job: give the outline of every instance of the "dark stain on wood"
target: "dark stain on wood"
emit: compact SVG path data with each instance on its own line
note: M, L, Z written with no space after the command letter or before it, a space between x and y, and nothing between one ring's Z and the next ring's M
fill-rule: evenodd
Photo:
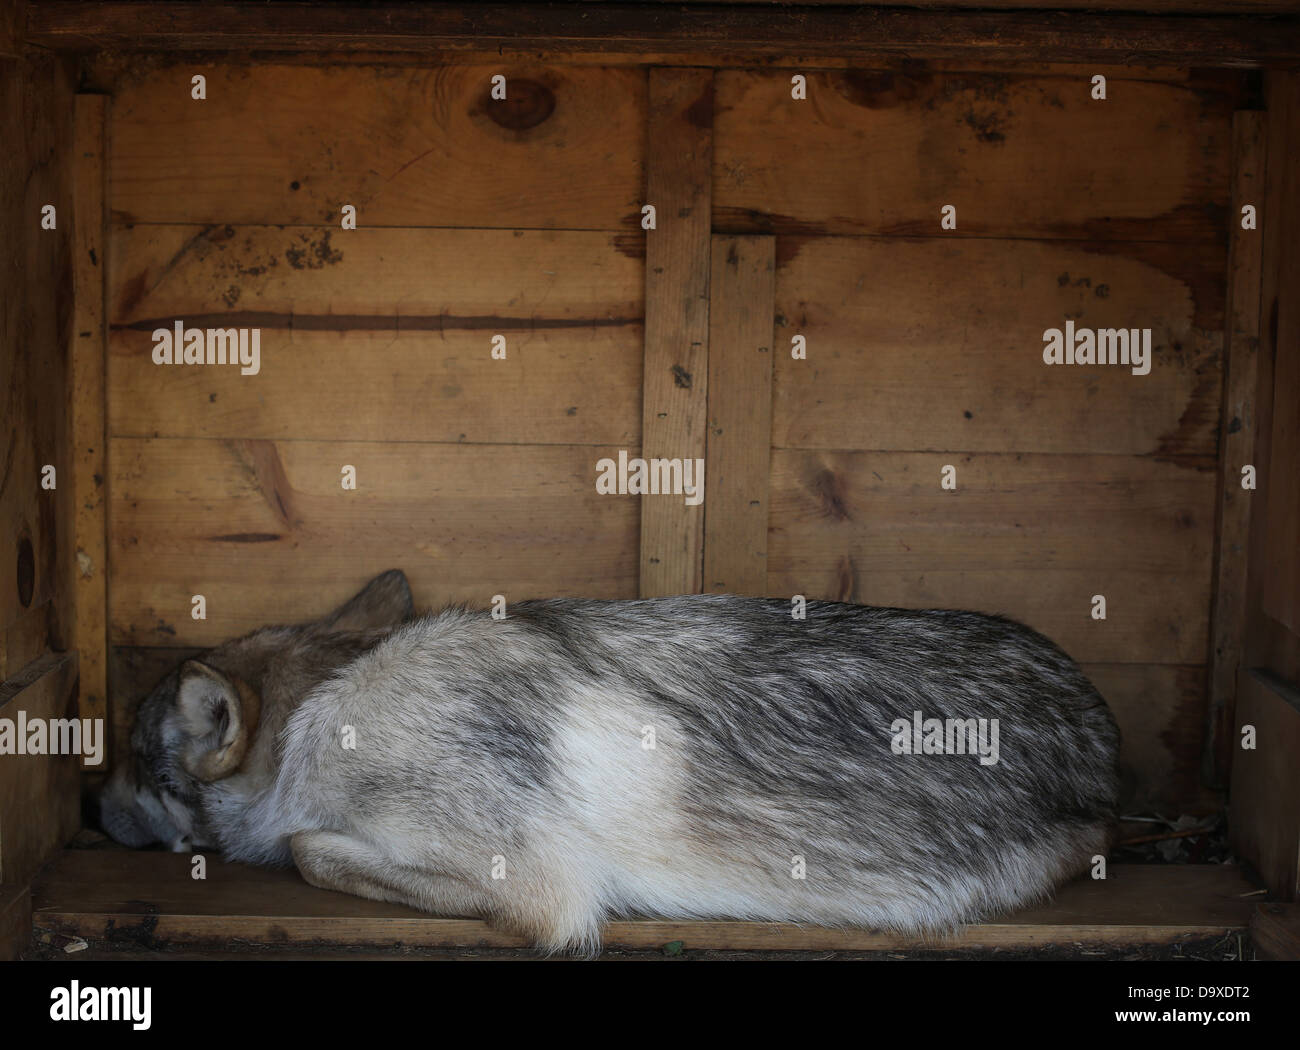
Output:
M1224 329L1226 310L1226 286L1221 263L1215 264L1220 252L1217 246L1138 241L1088 240L1075 245L1080 250L1099 255L1111 255L1131 259L1156 269L1181 283L1187 288L1192 300L1192 325L1210 332L1220 332ZM1093 290L1099 298L1109 298L1110 284L1099 283Z
M1200 781L1200 757L1205 739L1206 727L1204 705L1208 687L1205 667L1184 666L1179 668L1176 679L1175 691L1178 701L1165 728L1159 733L1159 738L1166 748L1172 764L1168 777L1159 784L1162 795L1171 798L1194 798L1203 791Z
M830 236L834 233L823 223L806 221L776 212L767 212L752 208L732 207L715 207L713 217L713 233L718 234L777 234L810 237ZM933 222L927 222L925 229L927 235L932 235ZM778 259L782 247L777 243Z
M34 550L30 536L25 529L18 539L17 550L17 562L16 579L19 603L25 608L30 607L34 595L36 574Z
M306 247L291 247L285 250L285 258L295 270L321 270L327 265L334 265L342 261L343 253L331 246L331 232L326 232L317 240L312 242L310 234L301 234L300 239Z
M1227 252L1227 207L1225 201L1182 205L1160 215L1124 217L1097 216L1080 222L1053 224L1045 221L1032 231L1020 232L1015 235L1043 241L1080 242L1092 250L1102 250L1101 245L1110 244L1109 250L1121 254L1134 254L1163 248L1175 257L1210 246ZM725 232L806 233L816 235L842 235L843 230L822 229L775 214L765 214L749 209L721 209L720 223L728 227ZM934 220L926 216L913 219L906 219L878 228L863 226L862 232L879 236L934 237ZM987 225L967 216L960 231L950 231L944 236L1009 236L1011 232L997 223ZM1162 240L1152 240L1152 230L1161 230ZM1217 280L1222 284L1222 264L1217 270Z
M679 364L674 364L671 369L674 378L674 382L677 387L685 389L691 389L693 382L693 375Z
M798 255L800 251L809 238L804 236L794 235L788 235L774 238L775 252L775 265L778 270L792 262Z
M636 226L638 233L623 233L615 234L611 239L612 247L619 253L626 257L643 262L646 255L645 232L640 230L640 220L639 215L632 215L630 221Z
M973 130L978 140L987 144L999 145L1005 142L1006 118L998 113L990 111L981 112L971 109L963 117L964 123Z
M138 922L130 925L118 926L115 918L107 919L104 931L105 940L110 944L116 946L129 946L143 950L155 951L162 947L162 943L155 934L160 920L156 914L144 914ZM156 905L141 901L123 902L137 907L142 911L156 911Z
M1225 68L1196 67L1187 71L1186 88L1193 92L1203 105L1205 113L1226 116L1239 109L1263 109L1262 90L1262 78L1257 71Z
M254 543L276 542L282 538L279 533L246 532L244 533L235 533L212 536L208 539L213 542Z
M710 76L700 96L684 111L685 117L690 124L701 129L708 130L713 127L714 109L714 80Z
M809 487L814 496L818 499L823 515L839 521L848 521L852 519L848 511L843 478L827 467L817 473L811 480Z
M905 73L889 71L872 71L850 70L837 75L832 82L837 92L852 104L871 109L889 108L913 101L932 85L933 75L921 72Z
M480 105L481 110L496 124L507 131L521 132L531 130L550 118L556 108L556 97L551 88L536 80L525 78L509 78L507 82L507 94L505 99L492 99L490 93L490 87L484 91Z
M1214 470L1215 456L1200 455L1195 450L1204 446L1203 436L1208 429L1213 433L1217 447L1217 425L1219 414L1222 377L1218 369L1208 369L1197 376L1191 393L1176 425L1171 431L1161 435L1153 456L1158 460L1206 469L1202 461L1207 461Z

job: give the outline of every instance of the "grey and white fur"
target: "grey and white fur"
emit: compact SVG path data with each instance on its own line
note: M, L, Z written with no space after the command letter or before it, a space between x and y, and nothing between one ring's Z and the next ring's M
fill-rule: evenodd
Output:
M516 603L505 619L457 608L414 618L406 578L392 570L320 623L263 629L184 663L141 703L132 736L132 758L117 769L100 798L104 830L130 846L155 842L220 849L228 859L296 867L312 884L448 915L480 916L522 933L545 950L595 951L604 919L620 915L768 920L876 928L926 936L1041 899L1107 849L1117 803L1118 728L1104 702L1073 661L1047 639L1015 621L970 612L876 608L813 601L797 620L788 601L706 595L630 601L562 599ZM999 760L984 765L972 754L895 754L891 724L918 711L928 718L999 719Z

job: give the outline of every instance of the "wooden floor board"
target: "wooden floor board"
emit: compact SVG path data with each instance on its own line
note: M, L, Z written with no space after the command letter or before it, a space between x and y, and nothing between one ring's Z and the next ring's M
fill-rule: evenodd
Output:
M520 947L524 941L477 920L437 918L403 907L360 899L310 887L294 871L259 869L208 858L206 881L192 879L190 855L112 850L72 850L64 852L33 885L33 925L38 929L143 949L232 943L332 947ZM1107 881L1079 880L1067 886L1048 904L968 928L953 940L927 941L871 930L832 930L784 924L724 921L617 921L605 926L606 947L656 948L678 940L691 949L780 950L903 950L969 948L1029 948L1059 944L1166 944L1245 931L1258 900L1254 887L1236 867L1225 865L1177 866L1114 865Z

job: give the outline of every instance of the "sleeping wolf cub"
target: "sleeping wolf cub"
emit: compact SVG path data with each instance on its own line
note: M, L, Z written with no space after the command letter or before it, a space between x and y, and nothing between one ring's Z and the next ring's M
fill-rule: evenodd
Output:
M612 915L753 918L934 933L1039 899L1106 849L1116 806L1118 733L1111 712L1077 666L1051 642L1016 622L964 611L912 611L809 601L804 619L793 618L788 601L693 595L631 602L566 599L520 602L504 620L458 608L415 618L405 576L390 570L319 623L262 629L180 665L141 703L132 735L132 760L118 767L100 799L104 828L121 843L214 847L233 860L295 866L315 885L450 915L481 916L524 933L544 949L596 950L602 921Z

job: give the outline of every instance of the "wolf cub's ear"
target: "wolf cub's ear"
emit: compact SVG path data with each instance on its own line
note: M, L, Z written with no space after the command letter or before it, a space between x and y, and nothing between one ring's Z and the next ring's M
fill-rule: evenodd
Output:
M179 670L177 709L187 738L181 757L183 767L199 781L213 781L229 775L239 767L247 750L249 733L256 725L258 702L251 689L242 682L234 681L219 670L197 660L187 660Z
M412 595L407 579L401 570L389 570L373 579L354 597L321 621L321 626L331 631L361 631L396 626L414 614Z

